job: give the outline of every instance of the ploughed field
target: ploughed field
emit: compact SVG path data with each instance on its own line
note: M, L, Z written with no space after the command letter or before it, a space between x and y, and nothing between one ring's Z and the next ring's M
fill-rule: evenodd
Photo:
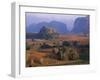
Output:
M83 64L89 64L89 36L87 35L83 36L85 35L61 35L56 39L47 39L49 40L41 39L27 39L26 42L26 67L30 67L43 66L50 66L65 65L73 65L80 64L78 65Z

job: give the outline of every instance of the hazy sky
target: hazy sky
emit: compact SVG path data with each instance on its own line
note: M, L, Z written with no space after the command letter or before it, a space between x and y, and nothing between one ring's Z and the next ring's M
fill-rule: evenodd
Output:
M26 16L26 27L27 27L32 24L37 24L41 22L46 22L57 21L62 22L67 25L67 27L70 31L73 27L73 24L76 18L81 17L86 17L86 15L75 15L69 14L71 15L65 14L67 15L61 14L55 14L41 13L27 13L25 14Z

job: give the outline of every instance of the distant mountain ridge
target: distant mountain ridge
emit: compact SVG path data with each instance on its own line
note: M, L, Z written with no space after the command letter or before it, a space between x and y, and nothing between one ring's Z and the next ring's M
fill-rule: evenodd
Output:
M54 28L46 27L47 26L43 26L38 33L26 33L26 38L29 39L53 39L58 38L59 34L59 32L58 34Z
M57 21L50 21L52 22L47 23L49 22L41 22L37 24L32 24L27 27L26 28L26 32L39 32L40 29L44 26L50 27L56 29L57 32L64 34L64 33L68 33L69 32L67 28L67 25L61 22Z
M57 21L45 22L41 22L37 24L32 24L27 27L26 28L26 32L29 33L38 33L43 26L50 27L50 28L54 28L58 33L63 34L67 34L74 33L74 34L87 33L85 34L89 33L89 16L85 17L80 17L76 18L74 22L73 28L70 32L67 27L69 26L65 24L65 23Z
M89 17L79 17L75 20L74 25L74 26L71 32L74 33L89 33Z

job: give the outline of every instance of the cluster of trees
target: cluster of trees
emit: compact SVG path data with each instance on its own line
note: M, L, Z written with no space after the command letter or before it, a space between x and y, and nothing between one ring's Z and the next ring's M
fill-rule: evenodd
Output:
M26 43L26 50L30 50L31 46Z
M79 58L79 55L76 49L69 47L71 48L67 47L63 46L64 47L58 47L57 49L57 47L53 49L53 51L52 52L57 56L55 57L59 60L74 60Z
M47 48L51 48L53 47L45 43L44 43L40 45L40 48L44 49Z
M75 46L76 47L80 45L81 44L77 41L63 41L63 46Z

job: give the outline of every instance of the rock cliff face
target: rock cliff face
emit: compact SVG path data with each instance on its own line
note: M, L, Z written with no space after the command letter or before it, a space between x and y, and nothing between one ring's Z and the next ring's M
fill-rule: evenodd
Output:
M26 32L29 33L39 32L40 30L43 26L50 27L56 29L57 32L61 34L65 34L69 32L67 28L67 25L64 23L57 21L52 21L50 22L41 22L37 24L30 24L30 25L26 27Z
M53 39L58 38L59 34L57 32L54 28L50 27L43 26L38 33L26 33L26 38L29 39Z
M58 37L59 35L54 28L43 26L40 30L38 34L37 33L38 38L47 39L53 39Z
M72 31L74 33L89 33L89 17L80 17L76 19L74 23L74 27Z

